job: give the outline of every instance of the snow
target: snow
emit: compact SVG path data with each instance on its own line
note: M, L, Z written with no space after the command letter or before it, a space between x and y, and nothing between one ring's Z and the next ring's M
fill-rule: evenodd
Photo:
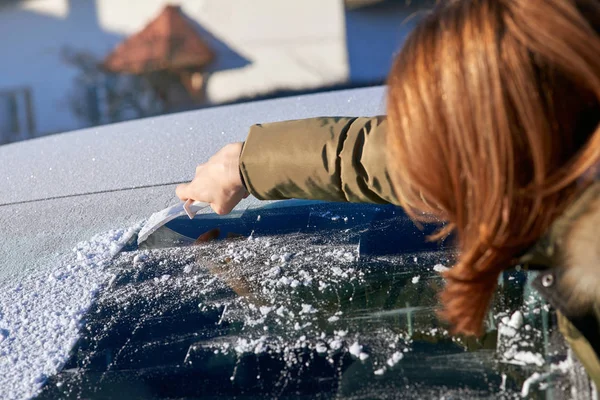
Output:
M542 355L538 353L535 353L527 351L518 351L512 355L512 359L517 363L522 363L523 365L530 364L536 365L540 367L544 365L544 359Z
M506 387L507 375L503 373L501 376L502 381L501 379L500 390L501 392L505 392L506 391Z
M502 362L522 366L533 365L541 367L545 364L544 356L533 349L533 333L530 326L524 324L525 316L521 310L516 310L510 316L506 315L502 316L498 326L498 335L497 350ZM532 313L535 314L535 308Z
M264 316L268 315L273 309L274 307L261 306L259 309L261 314Z
M540 379L542 375L540 373L536 372L526 379L522 386L521 397L525 398L529 395L530 389L532 384L537 383Z
M350 347L349 350L350 354L351 354L356 357L360 357L359 356L362 351L362 347L358 342L354 342Z
M285 329L288 333L295 332L291 338L283 339L279 336L265 337L265 344L262 348L284 353L283 358L293 360L296 349L309 348L333 362L333 354L340 351L351 353L356 349L345 338L348 334L348 330L342 329L333 330L333 334L322 331L320 327L322 318L326 318L327 322L346 325L346 321L342 320L343 311L329 312L322 316L322 311L317 307L318 303L298 302L293 301L295 291L312 290L331 293L337 290L335 283L343 279L347 282L361 283L365 272L358 270L351 265L346 266L350 259L355 259L355 249L352 245L333 251L326 247L315 246L307 247L299 243L293 250L288 244L294 242L282 237L282 244L266 247L264 244L276 239L258 237L250 242L240 242L220 245L229 259L234 259L240 254L245 253L252 254L251 264L256 259L269 261L260 263L265 272L256 270L256 266L252 267L252 280L266 303L255 306L240 299L241 303L233 307L247 307L246 311L237 311L237 315L243 319L244 327L274 327L274 330ZM364 361L371 357L361 346L354 356L359 360ZM198 283L209 292L219 282L212 280ZM248 350L248 345L236 343L238 350L243 352ZM285 264L281 267L282 257L288 254L292 255ZM288 295L281 291L281 287L289 287L292 292ZM224 257L217 251L214 260L215 263ZM333 268L315 268L320 266L334 264ZM247 340L257 340L249 336ZM270 263L278 264L275 268ZM273 318L277 324L272 324ZM299 338L294 342L294 336ZM228 351L222 347L223 352Z
M300 314L312 314L317 312L317 310L310 304L302 304L301 306L302 308L300 312Z
M36 394L47 377L57 372L66 361L70 350L77 340L82 317L90 306L96 293L112 276L104 267L110 259L116 255L139 227L135 227L125 230L115 230L94 237L89 241L78 244L59 266L52 270L51 274L32 274L16 285L6 287L0 295L0 384L3 399L19 399L32 397Z
M420 276L417 276L413 277L411 281L413 284L417 284L419 282L420 278Z
M444 272L448 270L449 270L449 268L441 264L436 264L435 266L434 264L433 270L440 273Z
M524 398L528 397L532 386L539 383L540 388L543 388L546 384L544 381L553 376L553 374L567 374L574 366L573 360L570 355L566 359L558 363L549 365L549 371L544 373L536 372L533 373L523 382L521 392L521 397Z
M89 239L100 232L106 232L116 227L131 226L148 217L154 212L174 202L174 186L134 190L36 202L32 204L23 204L7 206L0 206L0 224L4 232L11 232L3 237L0 246L0 286L14 284L31 274L44 272L47 276L63 261L61 257L72 249L75 244Z
M386 362L389 367L393 367L400 361L404 358L404 354L401 352L396 352L392 355L393 356L386 361L388 362Z
M521 311L517 310L512 315L509 321L508 322L508 326L516 330L520 329L523 325L524 321L524 317Z
M327 347L326 345L322 343L318 343L316 346L316 350L319 354L326 353L327 351Z
M343 347L343 342L339 339L333 339L329 344L332 350L337 350Z

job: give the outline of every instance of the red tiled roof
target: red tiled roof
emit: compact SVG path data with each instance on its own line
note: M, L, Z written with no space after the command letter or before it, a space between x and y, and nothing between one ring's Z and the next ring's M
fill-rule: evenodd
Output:
M153 71L171 69L176 69L206 66L214 57L214 52L201 38L177 6L167 5L158 16L139 32L131 36L117 46L115 50L107 56L104 62L104 68L114 72L124 72L136 74Z

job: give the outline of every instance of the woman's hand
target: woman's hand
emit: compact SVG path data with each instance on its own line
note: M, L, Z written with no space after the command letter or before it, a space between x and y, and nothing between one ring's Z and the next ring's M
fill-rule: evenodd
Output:
M176 191L177 196L183 201L190 199L209 203L211 207L217 214L222 215L229 213L242 199L249 195L242 182L239 169L239 160L243 145L241 142L228 144L211 157L205 164L199 165L196 169L196 173L194 178L191 182L177 186Z

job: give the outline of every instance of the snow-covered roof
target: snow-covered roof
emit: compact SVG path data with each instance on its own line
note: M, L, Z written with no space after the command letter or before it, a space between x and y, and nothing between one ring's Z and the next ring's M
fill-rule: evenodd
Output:
M183 70L187 68L201 68L211 62L215 56L214 52L205 41L201 38L178 6L168 5L163 8L160 14L140 31L125 40L112 52L108 55L104 62L104 67L112 71L138 74L158 70Z

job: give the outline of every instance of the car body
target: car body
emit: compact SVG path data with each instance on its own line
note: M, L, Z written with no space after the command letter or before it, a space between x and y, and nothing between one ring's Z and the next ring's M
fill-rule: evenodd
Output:
M439 273L450 266L456 254L451 242L428 244L426 237L436 226L416 227L399 208L389 205L361 205L302 201L260 202L252 198L243 201L230 216L218 217L210 213L174 220L148 242L138 246L136 236L146 218L177 201L174 195L175 184L191 179L196 166L228 142L242 141L253 123L330 115L375 115L383 113L384 87L375 87L235 105L159 117L73 132L0 147L2 191L0 195L0 221L2 228L0 279L0 390L4 398L368 398L493 398L500 397L567 398L572 393L589 397L591 388L580 365L571 357L556 327L553 311L528 285L535 273L515 270L503 275L487 323L487 334L480 339L453 337L435 315L439 305L435 294L444 283Z

